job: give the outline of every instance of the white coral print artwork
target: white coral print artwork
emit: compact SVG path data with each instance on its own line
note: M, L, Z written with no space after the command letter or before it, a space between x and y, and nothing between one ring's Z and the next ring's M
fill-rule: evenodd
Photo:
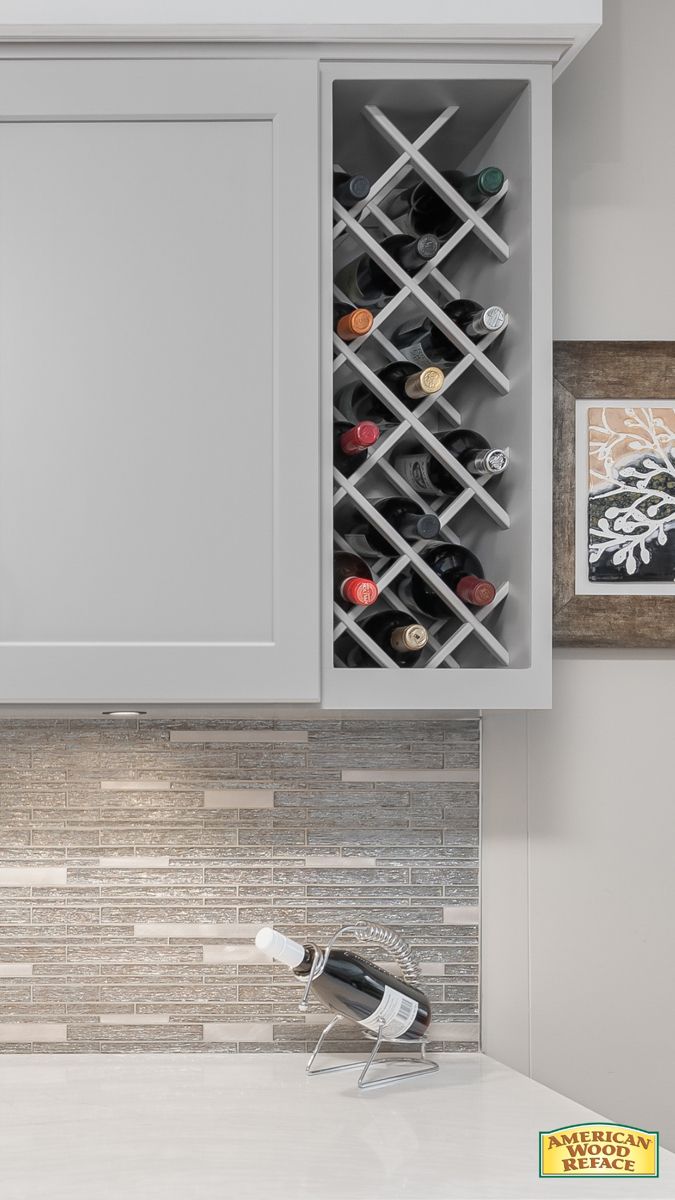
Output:
M589 580L594 582L651 581L672 582L675 578L675 407L607 407L588 408L589 486L588 515L588 548Z

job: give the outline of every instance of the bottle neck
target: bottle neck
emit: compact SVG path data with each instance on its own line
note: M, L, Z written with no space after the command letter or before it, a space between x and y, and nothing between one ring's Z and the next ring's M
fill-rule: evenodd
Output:
M308 946L304 946L304 956L301 962L292 968L293 973L301 977L309 975L314 958L315 953L312 947Z
M484 335L490 332L494 332L502 328L506 319L505 311L499 305L492 305L487 308L474 315L468 324L467 332L476 336Z
M430 234L424 234L410 243L402 245L393 255L402 267L409 270L417 270L427 261L433 258L440 248L440 243L436 237Z
M426 646L428 639L428 632L421 624L413 623L406 626L400 626L391 631L390 644L393 649L401 653L414 653L419 652Z
M464 603L478 607L482 607L491 603L494 599L496 592L495 586L488 581L474 575L464 575L459 580L455 589L457 595Z
M348 456L361 454L376 442L381 434L379 428L374 422L364 421L358 423L342 433L339 438L339 446L342 452Z
M341 582L340 591L341 598L353 605L365 607L374 603L378 598L378 589L373 580L354 576L350 576Z
M444 373L438 367L428 367L407 377L404 384L405 393L411 399L421 399L438 391L442 387L444 380Z
M506 468L508 464L508 456L504 450L488 448L473 454L465 466L470 473L477 476L484 474L493 475L501 474Z

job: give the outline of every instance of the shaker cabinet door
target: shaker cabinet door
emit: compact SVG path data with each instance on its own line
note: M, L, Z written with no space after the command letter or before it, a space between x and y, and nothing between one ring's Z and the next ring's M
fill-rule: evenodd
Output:
M317 74L309 61L129 60L4 62L0 72L0 702L187 702L317 700L319 695L317 456Z

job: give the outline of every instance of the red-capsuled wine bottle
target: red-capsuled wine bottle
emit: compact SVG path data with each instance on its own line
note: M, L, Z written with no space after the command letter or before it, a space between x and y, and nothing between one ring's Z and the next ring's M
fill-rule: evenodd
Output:
M435 367L420 370L408 361L391 362L374 373L408 409L414 409L421 399L440 390L444 381L443 371ZM335 398L335 405L343 415L353 422L368 420L376 421L379 425L396 424L397 418L381 399L371 391L367 384L357 380L340 389Z
M474 430L461 428L436 435L439 441L469 473L475 476L496 476L504 472L508 465L508 455L505 450L492 447L484 437ZM409 484L421 493L452 498L464 490L462 485L447 467L427 450L420 446L414 450L397 455L394 460L395 468Z
M333 174L333 196L346 210L352 207L359 201L365 199L370 189L370 181L365 175L361 174L350 175L346 172L334 169Z
M333 1011L374 1033L381 1031L385 1037L414 1040L424 1036L431 1022L431 1009L427 997L418 989L350 951L333 948L326 959L321 973L312 982L312 993ZM308 977L316 951L316 947L300 944L271 928L264 928L255 936L256 948L271 958L290 967L300 979Z
M471 551L458 544L442 543L422 551L421 557L446 585L452 591L467 605L475 607L486 606L492 602L496 593L494 585L485 579L481 562ZM427 615L438 618L449 616L451 611L441 597L414 569L410 569L399 585L399 594L404 604Z
M380 435L380 428L373 421L363 421L353 425L346 423L336 423L334 427L334 464L343 475L349 476L366 460L369 448L376 443Z
M355 306L372 308L383 305L400 290L401 284L396 281L365 252L337 272L335 282L339 289L346 294ZM382 240L382 248L409 273L415 274L425 262L433 258L440 248L440 242L434 236L411 237L404 234L395 234Z
M379 591L371 572L365 561L358 556L347 552L336 552L334 556L334 596L336 601L347 606L359 605L364 607L374 603L378 599Z
M359 622L360 627L375 641L400 668L410 668L416 665L428 640L428 632L422 624L413 620L406 612L399 610L383 610L371 614ZM368 651L354 640L350 633L344 633L336 644L336 654L348 668L375 668L382 665L372 658Z
M415 501L406 497L388 497L371 501L374 507L397 532L408 541L412 542L422 539L429 540L437 538L441 529L439 518L434 513L428 513ZM366 516L356 509L348 510L341 504L336 511L336 527L355 552L363 557L397 557L399 552L380 529L371 523Z

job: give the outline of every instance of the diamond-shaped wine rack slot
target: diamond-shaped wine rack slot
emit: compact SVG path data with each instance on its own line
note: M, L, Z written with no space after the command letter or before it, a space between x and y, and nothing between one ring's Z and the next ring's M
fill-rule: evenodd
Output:
M487 476L473 477L447 450L422 420L432 409L458 427L463 419L445 393L472 364L500 394L509 392L509 380L484 352L505 330L493 331L476 343L470 340L421 286L429 279L446 298L457 299L461 294L440 267L459 243L473 231L501 262L509 258L509 247L484 219L503 196L509 184L474 210L421 153L422 148L458 110L449 106L411 143L376 106L365 106L364 116L399 155L373 184L367 196L347 211L334 199L334 243L349 236L396 281L400 289L377 314L368 333L346 344L334 333L334 374L346 363L391 412L398 422L386 431L358 469L347 478L334 468L334 507L346 498L385 536L398 556L382 558L372 565L383 603L397 609L401 604L392 585L405 569L413 568L446 604L449 617L428 622L429 641L421 669L460 667L453 654L466 638L473 636L501 665L509 665L509 652L485 625L486 618L502 604L509 591L508 581L501 583L491 604L474 613L419 557L426 544L423 540L410 544L388 523L361 488L373 470L383 472L397 493L415 500L425 512L438 515L442 538L457 540L449 524L469 502L478 503L499 528L506 529L510 523L508 514L484 486ZM441 391L424 398L412 412L377 376L358 352L370 340L386 358L396 361L402 356L382 330L383 323L410 297L462 353L462 358L447 372ZM387 235L401 232L380 204L413 169L463 221L434 257L411 276L385 251L362 221L371 217ZM410 431L455 478L463 490L449 503L441 497L430 502L413 489L387 458L394 446ZM346 630L380 667L398 669L396 662L357 623L362 610L357 606L347 610L334 601L334 644ZM336 547L349 550L349 543L337 531L334 535ZM349 300L336 286L335 299ZM444 635L444 629L454 619L453 628ZM344 415L335 409L337 419L344 420Z

